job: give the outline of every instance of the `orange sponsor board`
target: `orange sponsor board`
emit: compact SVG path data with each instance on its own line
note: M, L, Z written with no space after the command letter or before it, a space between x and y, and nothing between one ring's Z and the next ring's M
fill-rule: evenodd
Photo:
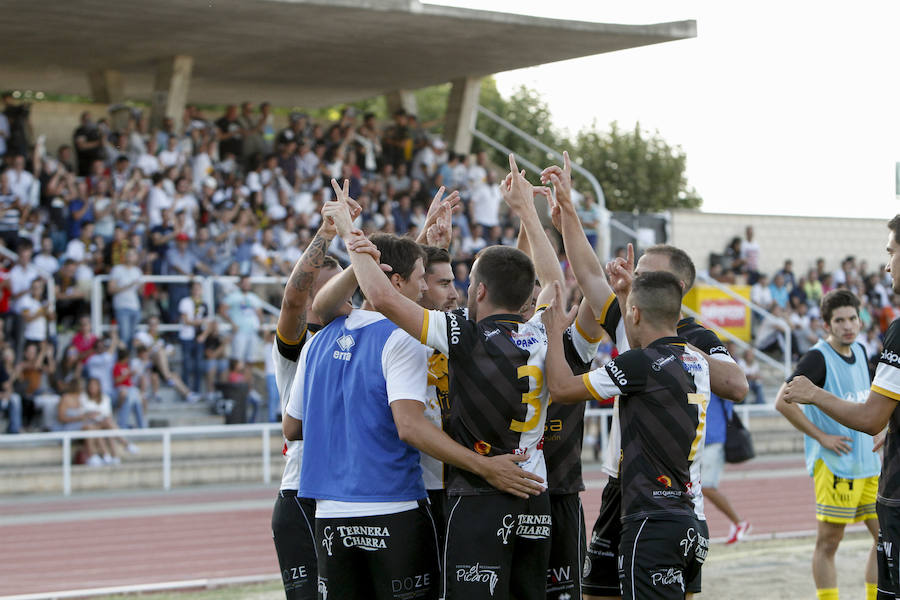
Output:
M749 308L743 303L720 289L710 286L698 285L691 289L684 299L684 304L701 315L701 321L707 327L714 330L721 329L726 330L743 341L750 341L751 329L751 316ZM749 286L735 285L728 288L743 298L749 299L750 291Z

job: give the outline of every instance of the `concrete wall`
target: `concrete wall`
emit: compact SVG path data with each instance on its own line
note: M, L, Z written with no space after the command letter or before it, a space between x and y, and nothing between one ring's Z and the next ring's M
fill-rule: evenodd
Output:
M888 261L885 249L888 238L887 219L862 219L704 213L691 211L679 211L672 214L671 243L687 251L696 262L698 268L707 269L709 253L721 253L735 235L743 238L745 226L752 225L761 251L760 266L763 273L772 274L779 269L787 258L793 259L795 273L802 274L820 257L824 258L829 271L838 268L841 260L851 254L868 263L871 270Z

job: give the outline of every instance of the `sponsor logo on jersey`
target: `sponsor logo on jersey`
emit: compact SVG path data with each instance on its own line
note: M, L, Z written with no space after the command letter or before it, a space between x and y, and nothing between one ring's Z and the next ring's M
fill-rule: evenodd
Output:
M548 568L547 573L547 582L548 586L563 583L568 583L572 581L571 571L572 571L571 565L566 565L556 568Z
M461 331L456 314L451 312L449 313L450 329L449 333L450 343L454 345L459 343L460 339L460 335Z
M549 538L550 534L551 518L550 514L538 515L520 514L518 517L516 531L517 536L528 539L542 539Z
M502 518L501 526L497 531L497 535L502 541L504 545L508 545L508 538L511 533L513 528L515 525L515 518L512 514L507 514Z
M491 444L481 440L474 443L473 449L478 453L485 456L489 454L491 450Z
M653 370L658 372L661 371L662 367L675 359L675 357L670 355L670 356L663 357L658 359L652 363L651 367Z
M592 568L592 562L589 556L586 556L584 562L583 568L582 575L585 578L589 576L591 572Z
M284 583L287 583L291 581L301 580L305 581L308 575L307 567L304 564L296 567L292 567L284 570L282 574Z
M500 570L500 566L484 566L477 563L473 565L456 565L456 578L458 582L460 581L470 583L483 583L488 585L490 595L493 597L496 586L499 581L498 571Z
M319 576L317 584L317 591L321 600L327 600L328 595L327 584L327 579L323 579L323 578Z
M686 372L693 374L698 373L702 371L702 366L699 360L696 356L686 353L681 356L681 360L684 368Z
M539 340L531 333L527 332L510 331L510 338L517 347L526 349L538 343Z
M349 350L355 346L355 341L351 334L347 334L337 339L336 342L340 350L335 350L333 353L333 358L340 360L348 361L351 360L352 354Z
M728 355L729 353L726 346L722 345L712 347L708 350L707 354L711 355L716 354L723 354Z
M375 551L387 548L387 539L391 536L387 527L369 526L336 526L344 547L349 548L354 547L369 551Z
M880 361L886 363L900 366L900 356L894 352L885 348L881 353L880 357Z
M672 483L671 478L666 475L661 475L656 478L656 479L659 483L663 484L666 488L670 488L672 487Z
M669 489L663 490L656 490L652 491L652 497L673 498L677 498L682 496L683 492L679 490Z
M611 361L606 364L607 371L613 379L615 379L619 386L625 386L628 384L628 380L625 376L624 372L612 361Z
M498 329L493 329L495 330L487 331L483 332L484 338L486 340L488 340L495 336L500 334L500 330Z
M669 568L667 569L661 569L651 572L650 576L650 580L653 586L657 586L661 585L665 586L669 586L677 584L684 590L684 581L682 569Z

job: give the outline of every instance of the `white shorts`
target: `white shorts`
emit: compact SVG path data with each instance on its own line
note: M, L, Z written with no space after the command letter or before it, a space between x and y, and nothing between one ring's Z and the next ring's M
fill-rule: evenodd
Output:
M259 336L255 333L237 331L232 338L231 351L231 358L248 363L254 362L257 357L257 346L259 342Z
M714 443L712 444L706 444L703 450L701 468L701 480L704 487L718 488L720 477L725 464L725 460L724 443Z

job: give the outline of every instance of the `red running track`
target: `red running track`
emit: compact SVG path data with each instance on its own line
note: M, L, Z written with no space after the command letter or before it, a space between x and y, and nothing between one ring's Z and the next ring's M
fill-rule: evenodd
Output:
M199 579L278 574L278 567L271 538L270 519L276 488L254 487L177 490L167 493L152 491L113 495L66 498L25 498L0 500L0 594L13 595ZM719 487L731 500L739 514L752 523L754 536L814 530L815 524L812 480L802 472L802 457L786 459L757 460L748 465L731 466ZM598 513L604 476L592 466L585 477L589 489L582 496L589 529ZM721 513L706 503L712 539L723 537L728 534L728 523Z

